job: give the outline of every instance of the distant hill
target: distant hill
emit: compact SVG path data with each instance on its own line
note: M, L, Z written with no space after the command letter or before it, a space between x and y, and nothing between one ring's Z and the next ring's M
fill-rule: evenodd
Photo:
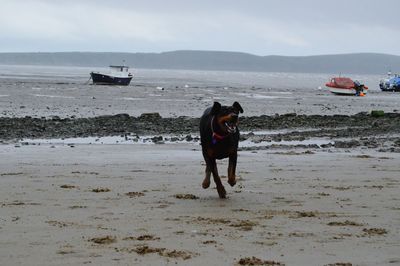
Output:
M183 51L177 51L158 53L147 53L73 52L41 53L0 53L0 64L7 65L38 65L73 66L103 67L112 64L122 64L124 59L126 64L135 68L172 69L215 70L248 71L273 72L324 73L379 74L385 73L390 70L394 72L400 72L400 56L370 53L328 55L306 56L258 56L246 53L215 51Z

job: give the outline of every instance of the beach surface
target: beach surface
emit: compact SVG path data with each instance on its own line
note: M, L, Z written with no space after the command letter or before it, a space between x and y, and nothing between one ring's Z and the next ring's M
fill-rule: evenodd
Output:
M93 86L86 83L89 69L74 68L23 67L0 66L0 265L301 265L366 265L400 265L400 174L400 115L398 111L400 93L382 93L368 83L371 89L366 97L342 97L333 95L320 87L331 75L305 74L146 70L136 74L132 85L127 87ZM237 171L238 183L232 188L227 183L227 160L218 161L220 175L227 191L227 199L220 199L213 183L207 191L201 188L205 167L199 141L198 124L202 111L218 100L225 106L239 100L245 112L240 118L241 135ZM362 76L365 81L378 81L378 76Z
M205 167L197 144L79 145L48 144L15 146L10 144L0 146L1 162L0 210L1 214L0 228L1 238L0 264L5 265L197 265L249 265L260 260L268 265L351 265L396 265L400 263L399 248L400 211L399 206L399 153L387 153L364 149L343 150L277 149L240 152L238 162L238 183L232 188L223 180L228 192L228 199L220 200L214 186L206 190L200 188ZM220 175L226 175L227 161L219 161Z
M365 83L369 88L368 95L364 97L350 97L336 96L329 92L325 85L331 77L338 76L338 73L328 74L302 73L282 73L170 70L133 69L134 78L129 86L94 86L89 79L90 71L101 71L102 69L71 67L11 66L0 66L0 117L47 117L58 116L62 118L79 117L91 117L124 113L135 116L150 112L157 112L163 117L176 117L180 116L199 117L206 108L212 105L215 100L225 104L231 104L238 100L245 109L245 116L269 115L291 113L311 115L318 114L330 115L334 114L351 115L361 112L377 109L387 112L399 112L399 93L381 92L378 85L382 75L352 75L351 77Z

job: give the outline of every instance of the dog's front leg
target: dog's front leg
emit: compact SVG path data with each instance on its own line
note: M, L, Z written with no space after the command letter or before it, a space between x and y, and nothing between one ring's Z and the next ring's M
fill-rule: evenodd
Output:
M205 189L207 189L210 185L210 178L212 170L212 162L210 158L209 158L207 154L203 149L203 156L206 164L205 177L202 183L202 187Z
M210 185L211 168L211 167L207 161L206 164L205 177L202 183L202 187L205 189L207 189Z
M213 176L214 181L216 185L217 191L219 195L220 198L226 198L226 191L223 185L222 184L221 180L219 176L217 167L216 160L215 159L211 159L211 169Z
M236 178L235 174L237 161L237 153L236 153L229 156L228 174L228 183L233 187L236 183Z

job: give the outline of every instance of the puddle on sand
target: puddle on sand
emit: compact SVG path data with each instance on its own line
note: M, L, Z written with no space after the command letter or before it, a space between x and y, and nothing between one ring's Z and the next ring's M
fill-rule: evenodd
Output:
M168 135L146 136L120 135L118 136L94 137L66 138L42 139L24 139L19 141L19 144L26 145L99 145L143 145L166 144L183 144L200 145L199 135ZM309 138L311 139L288 141L259 141L255 142L250 139L247 139L239 143L239 147L256 147L278 145L312 145L314 144L320 146L326 144L333 143L333 141L329 139L319 138ZM263 135L267 133L276 134L276 131L272 132L262 131ZM255 135L260 135L260 134L254 131Z

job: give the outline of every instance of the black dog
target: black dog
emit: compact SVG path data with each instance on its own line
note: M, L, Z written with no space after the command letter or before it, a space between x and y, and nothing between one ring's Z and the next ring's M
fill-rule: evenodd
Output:
M220 198L226 198L226 192L218 174L216 159L229 158L228 175L228 183L232 186L236 185L235 175L237 159L237 153L239 138L239 131L237 127L239 114L244 112L241 106L238 102L234 102L232 106L221 106L219 102L214 102L214 104L211 108L206 109L200 120L200 133L203 156L206 164L205 178L201 186L205 189L210 186L210 177L212 172L214 180L216 184L218 193Z

